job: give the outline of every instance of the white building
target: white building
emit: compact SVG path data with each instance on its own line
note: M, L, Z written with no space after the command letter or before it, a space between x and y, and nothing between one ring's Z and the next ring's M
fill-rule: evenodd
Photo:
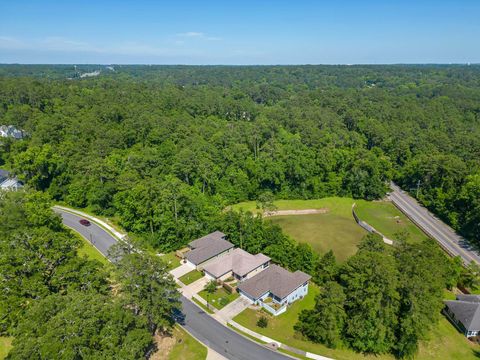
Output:
M11 175L8 171L0 169L0 190L17 190L22 187L23 187L23 184L16 178L11 176Z

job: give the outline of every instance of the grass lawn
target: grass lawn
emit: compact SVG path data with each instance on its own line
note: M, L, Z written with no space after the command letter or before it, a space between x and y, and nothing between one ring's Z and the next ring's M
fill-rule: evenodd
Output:
M395 233L402 230L409 231L409 241L415 242L425 239L426 235L398 210L391 202L356 200L349 198L331 197L321 199L307 200L279 200L274 202L279 210L328 209L327 213L319 214L276 216L267 218L267 219L281 226L284 232L299 242L304 242L308 243L321 254L329 250L333 250L338 260L342 262L357 251L357 246L367 232L355 223L352 214L352 205L356 202L356 211L360 218L374 227L388 237L393 238ZM237 211L241 210L259 213L254 200L233 205L229 208Z
M319 214L297 215L277 216L267 219L280 226L285 233L297 241L310 244L314 250L322 254L332 249L338 261L342 262L357 252L357 246L361 240L367 233L364 229L357 225L352 218L341 216L331 213Z
M221 309L222 308L234 300L239 297L239 294L235 292L230 294L223 287L216 289L215 293L210 294L205 290L201 291L197 294L207 301L217 309Z
M179 279L183 284L188 285L201 278L204 276L203 273L197 270L193 270L180 277Z
M443 359L462 360L472 360L480 358L480 346L473 343L460 333L457 330L443 315L437 326L430 332L429 339L420 342L418 356L414 359L423 360L439 360Z
M390 202L376 202L358 201L356 208L356 212L358 216L387 237L394 240L394 234L400 231L407 231L409 235L407 241L414 242L420 242L428 237L399 210Z
M206 359L207 355L207 348L204 346L178 325L174 327L173 335L176 341L176 342L170 353L168 357L169 360L202 360Z
M13 339L12 337L0 337L0 360L3 360L7 355L9 351L12 347L11 343Z
M167 265L168 271L169 271L181 265L180 260L175 254L175 252L172 252L165 254L160 257Z
M195 297L193 297L192 300L201 308L206 312L210 314L213 314L214 312L211 308L207 308L207 306L202 303Z
M293 328L298 319L298 315L301 310L314 307L314 298L319 290L315 285L309 285L309 294L302 300L296 302L288 308L286 312L276 317L269 314L264 311L257 311L250 309L245 310L234 318L234 321L254 331L291 346L307 351L339 360L355 360L359 359L366 360L394 360L395 358L390 355L376 355L378 356L358 354L346 348L334 349L330 349L320 344L316 344L305 340L302 336L296 333ZM441 360L445 359L454 360L470 360L478 359L477 354L480 354L480 346L473 344L469 341L461 334L443 317L440 322L431 333L429 339L420 343L418 356L414 359L421 360ZM260 316L265 316L269 319L267 328L263 329L257 326L256 324Z

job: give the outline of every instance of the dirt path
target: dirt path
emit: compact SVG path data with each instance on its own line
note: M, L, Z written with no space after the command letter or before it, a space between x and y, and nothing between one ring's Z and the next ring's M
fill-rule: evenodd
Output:
M324 214L329 212L329 209L325 208L320 208L322 209L313 209L291 210L280 210L274 211L264 212L263 216L266 217L276 216L297 215L319 214Z

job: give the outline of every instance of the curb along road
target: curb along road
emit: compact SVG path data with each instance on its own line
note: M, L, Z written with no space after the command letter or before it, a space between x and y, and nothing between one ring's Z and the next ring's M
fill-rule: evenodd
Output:
M229 359L240 360L285 360L292 357L271 350L237 333L218 322L205 312L186 298L181 296L184 318L179 324L189 333L208 348L213 350L220 355ZM64 225L75 230L96 247L102 254L108 258L108 250L112 245L116 244L119 239L123 239L126 235L120 233L102 221L92 216L79 211L59 206L55 206L53 210L62 217L62 221ZM87 227L78 223L81 218L92 220L91 225ZM113 236L116 232L117 236Z

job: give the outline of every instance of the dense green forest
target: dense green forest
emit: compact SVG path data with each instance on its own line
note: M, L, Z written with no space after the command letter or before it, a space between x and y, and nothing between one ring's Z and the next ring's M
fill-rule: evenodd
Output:
M100 263L77 255L81 240L63 227L60 219L51 208L52 203L46 194L32 191L22 192L0 192L0 336L14 336L13 348L8 355L7 359L141 359L156 350L152 335L157 329L166 332L171 330L173 323L173 310L179 308L178 296L173 279L166 276L166 266L159 257L149 254L126 253L113 269L107 268Z
M0 161L33 188L47 192L56 200L119 218L122 225L155 248L163 250L176 248L213 227L209 218L229 204L270 194L277 198L317 198L334 195L371 199L381 198L388 189L388 181L393 179L468 238L480 242L480 66L253 66L249 67L209 66L115 66L113 71L94 65L79 67L77 71L103 70L97 78L67 80L76 74L72 66L46 66L0 65L0 123L17 125L29 134L23 141L2 141Z
M177 305L173 282L165 277L166 265L151 253L126 255L109 275L101 264L77 257L78 241L60 225L50 208L53 200L115 218L140 245L162 252L178 249L193 239L214 230L223 230L234 244L252 253L262 252L289 269L307 271L321 288L313 309L303 312L295 328L307 338L331 347L346 346L363 353L392 353L399 357L413 357L421 340L438 319L444 287L467 286L474 280L458 259L448 259L432 241L411 245L397 238L398 247L387 249L376 236L365 237L357 253L340 266L331 252L317 255L309 245L296 243L275 225L249 213L225 211L227 205L246 200L259 200L263 207L274 199L302 199L343 196L373 200L384 197L393 179L474 243L480 243L480 66L254 66L250 67L116 66L114 71L98 66L42 66L0 65L0 124L14 125L26 131L24 140L0 139L0 167L9 169L27 184L25 192L3 194L0 203L0 333L16 336L10 358L52 358L61 345L73 354L81 349L87 356L138 358L150 354L154 348L151 335L158 329L171 329L171 313ZM83 328L93 329L76 344L59 345L64 337ZM103 69L97 78L79 79L78 73ZM96 340L112 335L119 341L110 347ZM146 274L150 280L131 278L135 273ZM114 296L114 284L119 284L119 296Z

